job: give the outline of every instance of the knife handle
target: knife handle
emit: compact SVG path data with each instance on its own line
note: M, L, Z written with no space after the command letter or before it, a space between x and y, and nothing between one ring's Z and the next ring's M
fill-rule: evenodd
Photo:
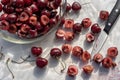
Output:
M105 25L104 31L108 34L109 34L110 30L118 17L120 13L120 0L117 0L117 1L109 16L109 17Z

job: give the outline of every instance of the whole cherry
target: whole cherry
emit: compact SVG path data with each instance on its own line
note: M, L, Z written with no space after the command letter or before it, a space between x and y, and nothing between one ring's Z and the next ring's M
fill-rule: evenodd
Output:
M41 55L43 51L41 47L32 47L31 49L31 53L35 56L37 56Z
M59 58L62 54L62 51L58 48L52 48L50 52L51 57L55 58Z
M48 60L44 58L38 57L37 56L36 63L37 67L41 68L45 68L43 67L47 66L48 62Z

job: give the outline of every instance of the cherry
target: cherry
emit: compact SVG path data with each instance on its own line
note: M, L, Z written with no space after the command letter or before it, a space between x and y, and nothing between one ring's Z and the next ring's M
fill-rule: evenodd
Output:
M50 26L52 26L56 24L57 23L56 18L51 18L49 22L50 24Z
M3 13L0 17L0 21L3 20L7 20L8 13L7 15L7 13Z
M25 12L30 16L32 16L33 12L34 11L30 8L32 7L28 7L24 9L24 13Z
M32 47L31 49L31 53L35 56L37 56L41 55L43 51L41 47Z
M56 6L60 6L60 5L62 1L63 0L55 0L55 2Z
M62 51L58 48L54 48L52 49L51 49L50 53L51 57L55 58L59 58L62 54Z
M33 0L24 0L26 6L30 6L33 2Z
M72 46L69 44L63 44L62 47L62 51L67 54L71 52L72 50Z
M109 49L108 47L107 54L108 56L112 58L114 58L118 55L118 51L117 47L110 47Z
M89 52L88 51L84 51L81 56L82 61L86 62L87 61L91 58L91 56Z
M100 19L103 20L107 20L109 16L109 12L104 10L101 10L99 16Z
M113 62L111 58L107 57L102 60L102 65L103 67L108 68L112 67Z
M79 46L75 46L74 48L73 46L72 53L73 55L80 58L80 57L83 53L83 49Z
M92 23L93 22L89 19L91 18L85 18L82 20L82 24L84 28L89 28Z
M88 74L92 73L92 72L94 68L92 65L87 65L83 66L83 71Z
M94 55L93 60L98 63L101 63L103 59L103 56L99 53L98 53Z
M20 13L24 10L21 8L15 8L15 11L18 13Z
M90 43L94 41L95 39L95 38L94 34L90 33L87 33L86 36L86 41Z
M72 28L74 24L74 20L72 19L66 19L65 22L65 28L69 29L73 29Z
M21 26L20 30L24 33L29 33L27 32L31 29L29 25L25 24L21 25Z
M101 31L101 30L100 26L96 23L92 25L91 30L93 33L100 33Z
M80 33L82 29L83 26L79 23L75 23L73 26L73 28L72 28L74 33Z
M72 41L74 38L74 33L69 31L66 31L64 36L66 41Z
M5 21L7 20L2 20L0 24L1 28L0 26L0 29L4 30L8 30L9 28L9 22Z
M43 15L40 17L40 21L43 26L46 26L49 22L50 19L45 15Z
M39 31L43 30L43 28L40 23L41 22L37 22L36 26L35 24L35 29L37 29Z
M4 5L6 5L10 3L10 0L1 0L1 3Z
M70 3L67 3L66 10L68 12L71 10L72 6L71 7Z
M39 10L36 4L35 3L31 5L30 8L31 8L33 13L40 11Z
M19 20L22 22L24 22L28 20L29 19L29 15L25 12L22 12L20 15Z
M72 9L73 11L77 11L81 9L81 4L80 6L79 2L74 2L72 5Z
M25 0L16 0L16 5L15 3L16 7L21 7L19 8L24 7L25 2L23 1Z
M65 31L61 29L58 29L55 34L56 36L56 38L61 39L63 39L65 35Z
M48 0L37 0L37 2L39 6L40 7L45 8L47 6Z
M48 10L43 10L41 13L41 15L47 15L47 17L50 17L51 14L50 13Z
M12 24L11 24L8 29L8 32L13 33L13 34L17 32L17 28L16 25Z
M60 25L63 25L65 22L65 18L63 16L60 23Z
M10 14L7 16L7 20L11 23L12 23L16 22L17 18L18 17L14 14Z
M36 59L36 63L37 67L42 68L43 68L48 64L48 60L44 58L39 57Z
M36 29L34 30L30 29L29 32L29 36L30 38L34 38L38 36L38 33Z
M2 4L0 4L0 12L1 12L3 8L2 9Z
M14 12L14 7L10 6L6 6L8 5L4 6L3 5L3 10L4 12L9 14Z
M77 66L73 65L70 65L68 68L67 73L68 75L74 77L78 74L78 70Z
M31 16L29 19L29 24L32 24L33 26L37 25L37 17L35 16Z

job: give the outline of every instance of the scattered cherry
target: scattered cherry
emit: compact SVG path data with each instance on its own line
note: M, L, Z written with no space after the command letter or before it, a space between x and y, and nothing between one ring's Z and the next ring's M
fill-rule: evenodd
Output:
M90 43L94 41L95 39L95 38L94 34L90 33L87 33L86 36L86 41Z
M80 58L80 57L83 53L83 49L79 46L75 46L74 48L73 46L72 53L73 55Z
M83 66L83 71L88 74L91 74L93 72L94 68L92 65L87 65Z
M58 48L54 48L52 49L51 49L50 53L51 57L55 58L59 58L62 54L62 51Z
M63 44L62 47L62 51L67 54L71 52L72 50L72 46L69 44Z
M107 20L109 16L109 12L104 10L101 10L99 16L100 19L103 20Z
M96 23L92 25L91 30L93 33L100 33L101 31L101 30L100 26Z
M38 57L37 56L36 63L37 67L42 68L43 68L48 64L48 60L44 58Z
M73 65L70 65L68 68L67 73L68 75L74 77L78 74L78 70L77 66Z
M98 53L94 55L93 60L98 63L101 63L103 59L103 56L99 53Z
M85 62L89 60L91 57L90 53L88 51L84 51L81 56L81 60Z
M70 3L67 3L66 10L68 12L72 9L72 5L71 7Z
M66 19L65 22L65 28L69 29L73 29L72 28L74 24L74 20L72 19Z
M74 38L74 33L69 31L66 31L65 34L65 40L68 41L72 41Z
M82 29L83 26L79 23L75 23L73 26L73 28L72 28L74 33L80 33Z
M112 67L113 62L111 58L109 57L107 57L103 59L102 62L102 66L106 68L108 68Z
M82 24L84 28L89 28L91 26L92 22L90 19L91 18L85 18L82 20Z
M10 0L1 0L1 3L4 5L6 5L10 3Z
M110 47L109 49L108 47L107 54L108 56L112 58L114 58L118 55L118 51L117 47Z
M41 47L33 47L31 48L31 52L34 56L38 56L42 54L42 52L43 52Z
M55 34L56 36L56 38L61 39L63 39L65 35L65 31L61 29L58 29Z

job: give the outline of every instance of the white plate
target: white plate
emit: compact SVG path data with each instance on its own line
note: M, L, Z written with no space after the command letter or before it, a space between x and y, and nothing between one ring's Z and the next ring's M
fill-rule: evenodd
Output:
M15 79L13 80L119 80L120 78L120 72L118 72L120 65L120 64L113 70L109 70L105 69L100 66L93 64L95 69L91 75L86 75L83 73L82 72L82 67L84 64L78 59L70 55L64 55L63 53L62 59L66 62L67 66L71 64L74 64L78 66L79 70L79 74L74 79L66 75L67 67L63 74L58 74L61 68L61 67L60 63L57 63L57 61L48 57L49 64L48 65L46 68L42 69L37 68L35 64L33 63L28 63L28 62L21 64L15 64L11 63L9 64L11 69L15 76ZM44 50L42 56L45 57L49 52L51 48L56 47L61 48L61 45L65 42L54 39L54 33L52 33L43 41L39 41L35 43L24 45L19 45L10 43L0 39L0 45L4 47L3 52L7 56L1 61L0 62L0 80L12 80L11 74L10 74L5 65L5 62L9 56L12 59L19 61L20 56L22 56L24 57L30 54L30 48L33 46L41 46ZM107 10L110 12L112 8L116 1L117 0L68 0L71 4L75 1L79 1L82 4L89 2L91 2L90 4L84 5L83 4L82 9L78 15L74 14L69 18L74 18L75 22L81 22L82 19L86 17L88 17L92 19L93 23L97 22L98 18L98 14L100 10ZM118 23L120 20L119 18L118 21L114 26L115 26L111 32L108 39L100 53L104 55L105 57L108 48L112 46L116 46L117 47L119 52L120 52L120 26L119 28L120 23ZM85 41L85 33L89 32L89 30L85 31L86 30L83 30L80 35L76 37L74 41L71 43L73 47L74 46L78 45L81 46L84 50L88 50L90 52L91 52L93 43L92 45L88 44ZM114 61L118 63L120 60L120 53ZM101 27L104 27L104 25L100 23ZM57 74L55 70L57 70L58 73Z

